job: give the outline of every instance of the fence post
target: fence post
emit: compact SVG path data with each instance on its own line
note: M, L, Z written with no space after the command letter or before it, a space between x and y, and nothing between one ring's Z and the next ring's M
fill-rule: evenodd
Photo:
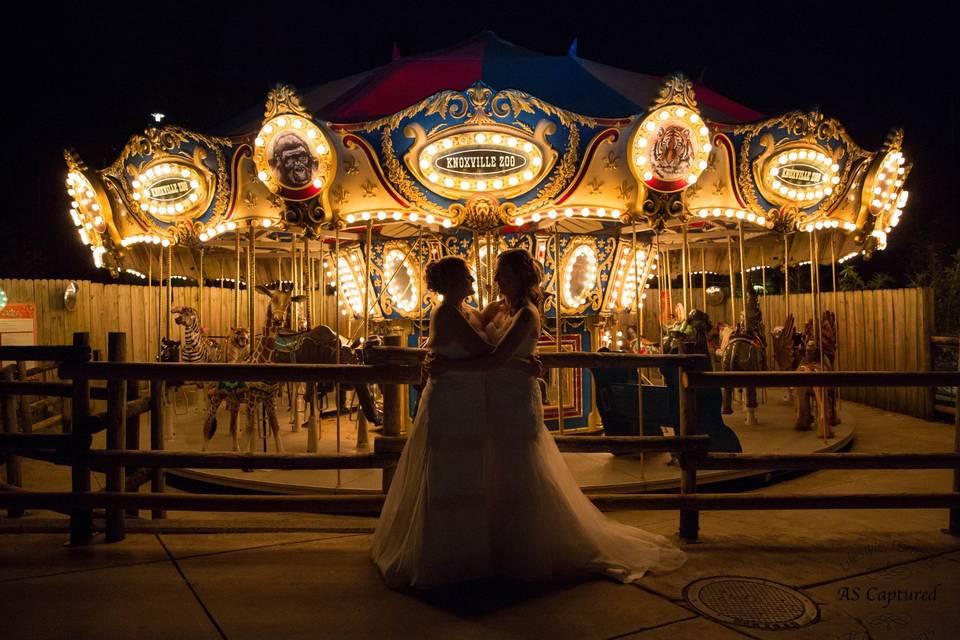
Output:
M29 397L23 393L17 396L19 408L19 431L22 433L32 433L32 424ZM16 379L19 381L28 381L26 361L16 361Z
M72 379L71 416L71 433L73 437L73 451L74 456L71 469L71 490L74 498L91 491L91 476L88 464L81 459L89 447L89 440L84 438L87 422L90 412L90 385L88 377L78 374ZM88 507L75 506L71 509L70 520L70 544L74 546L88 544L93 536L92 510ZM90 340L89 333L73 333L73 347L89 349ZM85 362L89 360L89 353L78 354L74 357L79 361Z
M107 379L107 450L121 450L125 448L126 407L127 380ZM105 524L106 532L106 542L116 542L125 539L125 518L124 509L117 507L107 507ZM111 332L108 335L108 361L113 362L125 362L125 333ZM118 493L125 491L125 478L124 467L118 465L106 470L106 491Z
M680 392L679 397L679 423L681 436L691 436L697 434L697 413L696 390L688 386L687 371L703 370L705 364L698 360L693 363L680 366L679 373ZM682 470L680 491L682 496L696 495L697 489L696 465L694 456L682 451L679 456ZM679 537L686 542L697 541L699 536L699 510L680 508Z
M400 385L392 384L385 384L383 387L383 434L386 436L400 436L402 407L401 402L401 389ZM388 335L384 337L384 344L389 347L401 347L401 335Z
M141 414L134 416L127 416L125 423L125 448L132 450L140 450L140 432ZM136 379L128 379L126 382L126 402L140 398L139 381ZM136 509L129 509L126 514L131 517L139 517L139 511ZM140 489L139 483L132 491L139 493ZM132 471L128 469L125 477L129 478Z
M2 404L3 430L7 433L16 433L18 428L16 398L10 394L4 394L0 399ZM20 457L12 451L6 455L6 475L8 484L17 487L22 487L22 473ZM12 518L24 516L24 510L20 508L10 508L7 515ZM5 368L2 377L6 381L13 381L15 376L13 368Z
M165 419L164 415L165 405L164 399L165 391L165 383L160 380L150 380L150 426L151 450L157 451L164 450L165 446L164 439L164 427ZM165 470L158 467L153 469L151 481L151 492L156 493L163 493L165 489ZM166 511L161 509L154 509L150 514L153 519L166 519Z
M954 420L954 453L960 454L960 387L957 387L955 393L958 400L955 405ZM960 535L960 508L954 507L949 510L949 533L956 535ZM960 466L954 467L953 474L953 492L956 493L960 492Z

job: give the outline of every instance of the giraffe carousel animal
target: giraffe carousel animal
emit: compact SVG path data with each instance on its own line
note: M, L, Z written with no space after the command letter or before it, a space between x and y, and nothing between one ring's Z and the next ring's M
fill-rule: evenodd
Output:
M748 298L744 316L733 331L726 335L721 348L721 371L766 371L766 343L761 312L757 296L751 292ZM748 425L756 425L757 392L755 387L746 387L746 404L747 414L745 422ZM733 388L724 387L722 414L733 414L732 406Z
M837 388L816 387L812 388L797 388L795 401L796 417L794 429L803 431L810 430L814 418L810 401L812 396L816 403L816 420L818 436L827 439L835 436L832 427L840 423L836 408L837 398ZM819 343L814 328L813 320L808 321L802 335L803 352L797 371L804 372L829 371L833 369L837 345L837 327L835 314L826 309L822 314L820 337Z
M241 362L249 342L249 332L245 329L232 329L223 349L213 340L204 335L197 310L191 307L179 306L172 309L175 323L184 327L184 336L182 354L182 361L194 363ZM202 450L207 451L209 442L217 430L217 413L221 405L225 402L230 415L230 431L233 443L233 451L240 451L237 422L241 404L246 401L246 386L243 382L221 381L216 383L207 383L202 385L208 401L203 427L203 441Z
M358 364L360 360L357 354L342 337L325 325L319 325L307 331L290 332L281 330L286 320L287 311L291 303L299 303L307 298L301 295L293 296L289 291L273 290L257 284L256 291L270 298L263 333L252 359L253 363L271 363L331 364L337 361L337 348L340 352L340 364ZM280 451L279 424L276 414L276 396L279 384L254 383L249 385L249 392L262 398L270 427ZM373 424L382 424L382 415L377 411L367 384L353 385L366 419ZM253 401L248 404L248 411L252 411ZM252 428L252 419L247 428Z

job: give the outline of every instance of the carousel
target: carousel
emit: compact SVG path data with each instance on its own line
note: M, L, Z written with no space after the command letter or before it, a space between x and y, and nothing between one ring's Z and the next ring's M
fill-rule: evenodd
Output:
M545 268L546 320L539 351L705 352L723 369L838 368L834 319L821 302L820 283L836 279L836 265L882 250L904 212L909 164L902 153L903 132L893 130L880 150L862 150L836 120L816 111L764 116L692 83L681 75L659 78L626 72L574 56L542 56L486 33L444 52L396 60L384 67L302 92L283 84L268 92L263 108L234 120L220 136L161 125L131 137L113 165L90 170L75 151L66 151L69 216L96 265L116 274L134 274L158 289L156 342L181 348L162 352L168 359L255 358L279 299L289 335L323 324L339 344L308 361L351 362L378 336L399 336L403 346L421 346L429 335L428 315L438 300L423 284L427 262L449 254L464 258L475 274L476 293L469 303L481 307L499 296L492 278L495 256L506 248L525 247ZM550 372L545 403L546 426L558 433L660 433L670 426L671 376L657 371L624 372L618 379L570 369ZM734 433L723 450L767 451L768 438L780 433L797 452L837 450L850 442L855 426L842 418L831 390L810 397L832 407L811 418L809 406L776 398L728 391L717 409L716 428ZM344 394L334 389L332 399L303 387L285 396L294 429L283 429L287 450L318 451L357 435L322 414ZM648 459L624 477L601 485L663 487L678 481L678 469L660 469ZM190 275L201 293L190 310L173 304L171 282ZM201 407L197 425L175 427L184 449L207 445ZM377 390L353 390L367 423L377 422ZM284 478L276 490L318 489L313 480ZM229 291L215 308L204 308L204 287ZM790 291L792 272L809 275L809 291ZM403 394L409 426L416 400L415 388ZM336 490L366 490L361 480L348 488L337 471ZM300 411L318 416L309 429L300 429ZM589 468L598 454L567 454ZM209 337L226 343L222 349L198 349ZM230 448L222 431L209 445L217 450ZM335 439L326 434L330 420L336 423ZM244 485L240 473L223 481ZM776 288L778 304L764 300Z

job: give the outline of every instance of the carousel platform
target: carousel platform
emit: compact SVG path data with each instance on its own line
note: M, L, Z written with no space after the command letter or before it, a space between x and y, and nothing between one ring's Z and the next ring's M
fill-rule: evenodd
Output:
M851 444L856 431L857 405L845 402L840 407L841 424L835 427L836 436L826 441L817 437L814 431L793 431L793 405L784 400L780 389L769 389L766 402L757 409L758 425L746 426L744 410L734 403L735 414L724 417L725 423L737 433L745 453L796 454L838 451ZM181 469L168 471L168 475L208 485L255 492L288 494L305 493L364 493L381 491L382 472L377 469L311 470L258 470L254 471ZM564 457L579 485L585 492L630 492L671 490L680 487L680 468L670 462L670 455L666 453L637 456L616 456L605 453L563 453ZM199 406L181 406L177 410L174 438L167 440L166 449L177 451L200 451L202 443L201 426L203 417ZM340 417L340 454L365 453L371 450L377 433L369 432L369 448L357 448L355 412L352 419L345 414ZM750 477L766 478L768 472L761 470L706 470L698 472L698 482L701 486ZM306 430L293 433L288 413L280 414L282 446L286 452L306 452ZM332 454L337 452L337 426L335 417L324 417L321 427L320 453ZM212 451L229 451L231 441L228 428L229 418L225 410L221 410L218 419L219 428L208 449ZM263 441L258 441L256 450L263 451ZM268 443L268 451L273 451L272 436ZM246 419L241 415L241 429Z

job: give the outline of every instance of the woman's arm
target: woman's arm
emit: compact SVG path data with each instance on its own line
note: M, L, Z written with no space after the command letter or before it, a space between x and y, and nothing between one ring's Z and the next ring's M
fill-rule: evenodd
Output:
M503 307L503 300L497 300L486 305L483 310L479 312L479 316L482 327L486 327Z
M524 307L517 315L509 329L495 348L487 354L465 359L449 360L445 359L442 363L443 368L447 370L470 371L487 371L499 368L515 357L518 351L530 334L538 329L538 320L534 313L529 307Z

